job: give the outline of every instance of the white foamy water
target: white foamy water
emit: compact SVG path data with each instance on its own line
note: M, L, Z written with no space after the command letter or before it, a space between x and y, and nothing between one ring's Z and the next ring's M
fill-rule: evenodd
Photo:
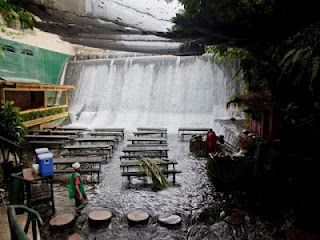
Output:
M76 90L71 93L69 110L72 124L78 126L85 126L90 128L101 127L124 127L128 130L132 130L138 127L167 127L169 132L176 132L179 127L215 127L214 119L227 119L231 117L231 113L226 108L226 104L234 92L239 92L239 85L232 79L232 72L226 64L218 63L211 55L206 56L195 57L153 56L116 59L109 59L71 62L68 66L65 83L78 86ZM221 134L216 128L217 134Z

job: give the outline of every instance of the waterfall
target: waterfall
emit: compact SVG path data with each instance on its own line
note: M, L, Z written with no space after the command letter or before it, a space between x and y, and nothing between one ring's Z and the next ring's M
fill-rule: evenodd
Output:
M66 71L68 64L68 62L66 62L63 67L63 69L59 79L59 83L60 85L64 85ZM63 95L62 91L58 91L57 93L56 102L55 100L55 105L62 105L66 103L63 103Z
M72 124L91 128L98 127L124 127L132 130L138 127L166 127L169 131L176 132L179 127L215 127L214 119L229 119L232 115L226 108L226 104L234 92L240 92L240 86L232 79L233 73L227 63L217 61L211 54L197 57L150 56L80 61L70 62L67 67L65 84L76 85L77 89L69 94L70 105L69 111Z

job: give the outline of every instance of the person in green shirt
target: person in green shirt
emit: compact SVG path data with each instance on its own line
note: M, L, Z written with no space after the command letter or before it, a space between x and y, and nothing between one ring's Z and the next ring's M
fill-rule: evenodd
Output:
M87 199L83 185L83 182L80 173L80 163L76 162L72 164L74 171L71 176L69 180L68 190L70 199L75 199L75 206L76 206L75 210L75 214L79 216L81 213L82 209L86 206L87 202L86 199Z

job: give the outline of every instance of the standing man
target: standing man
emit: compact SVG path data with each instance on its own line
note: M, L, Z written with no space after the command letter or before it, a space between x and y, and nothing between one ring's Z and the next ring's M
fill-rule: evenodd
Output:
M214 133L212 129L209 129L208 134L207 132L207 137L205 141L205 144L208 155L210 153L215 153L216 151L216 136L215 131Z
M77 162L76 162L72 164L74 171L71 176L69 180L68 190L70 199L74 198L75 200L76 209L75 210L76 215L81 215L81 210L85 207L87 203L85 200L87 199L84 189L82 179L80 175L80 164Z

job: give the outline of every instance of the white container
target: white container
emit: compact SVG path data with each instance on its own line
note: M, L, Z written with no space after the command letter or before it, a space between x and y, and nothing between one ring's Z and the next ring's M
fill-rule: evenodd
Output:
M32 164L32 166L33 170L36 175L39 175L39 164Z
M40 154L49 153L49 149L47 148L37 148L36 150L35 148L36 158L36 164L39 164L39 158L38 157Z
M35 152L36 154L47 153L49 152L49 149L47 148L39 148L35 149Z

